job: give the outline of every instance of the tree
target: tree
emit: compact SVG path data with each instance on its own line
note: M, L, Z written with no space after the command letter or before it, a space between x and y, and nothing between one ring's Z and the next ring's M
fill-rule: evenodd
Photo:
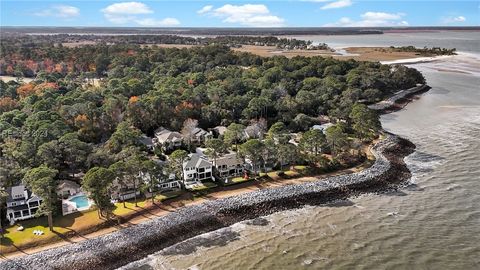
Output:
M224 141L227 145L231 145L235 144L235 150L238 150L238 143L244 138L245 126L235 123L231 123L227 128L227 129L224 134Z
M347 145L348 141L348 135L344 132L343 128L340 124L336 124L336 125L329 127L326 131L326 138L327 142L331 149L333 154L336 155Z
M226 148L224 143L221 139L213 138L215 139L210 139L206 141L206 147L208 148L206 152L207 155L214 160L214 166L216 166L216 162L217 158L221 156L221 154L225 152Z
M24 180L27 185L31 190L34 193L42 199L42 202L36 214L38 215L43 214L47 214L48 220L49 230L53 232L53 212L55 209L55 205L57 201L56 192L56 187L57 187L55 178L59 171L50 168L45 165L41 165L28 171L25 175Z
M271 126L267 133L268 137L272 139L277 144L285 144L289 141L290 137L289 136L288 131L284 123L281 122L277 122Z
M109 219L115 206L110 202L110 191L115 175L111 170L101 167L94 167L88 171L83 178L82 183L82 187L88 194L89 198L93 200L98 208L98 212L100 217L105 217Z
M198 127L198 120L188 118L190 119L185 120L183 124L183 129L182 127L181 133L184 137L184 139L187 143L188 147L188 149L190 149L192 141L194 138L195 133L194 133L196 128Z
M286 144L280 145L278 146L277 155L277 159L280 164L280 169L283 170L283 165L286 164L291 164L296 161L298 160L298 150L296 146L292 144L288 143Z
M188 156L188 152L184 150L178 149L176 150L170 154L169 159L170 157L170 165L172 169L176 172L177 176L181 175L181 178L183 182L183 184L185 180L183 170L183 164L184 162Z
M381 126L378 115L374 111L369 109L366 105L358 103L353 106L351 113L349 115L353 123L352 127L359 139L366 141L371 140L375 137L377 133Z
M321 150L322 152L322 147L324 147L326 142L326 140L325 136L321 130L316 129L313 129L306 131L302 136L299 143L300 148L304 151L313 153L314 155L318 155Z
M260 140L256 139L251 139L246 142L241 145L240 144L239 151L240 155L247 158L251 161L253 169L256 175L259 166L262 161L263 155L264 145Z
M115 153L120 152L122 148L130 146L134 146L139 144L139 137L141 136L141 132L137 129L126 122L121 122L117 127L115 131L107 142L107 146L109 150Z

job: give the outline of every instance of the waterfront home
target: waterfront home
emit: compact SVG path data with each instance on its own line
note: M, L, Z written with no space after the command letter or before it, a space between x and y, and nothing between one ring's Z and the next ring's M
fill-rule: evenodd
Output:
M190 154L189 158L184 162L183 167L183 172L185 183L186 185L190 183L200 182L213 180L212 167L214 166L207 159L207 158L201 155L197 154Z
M171 131L166 129L162 127L159 127L155 132L155 138L153 139L153 143L157 146L161 147L161 149L165 151L169 151L173 150L182 146L183 140L183 135L178 132Z
M23 220L33 218L41 203L42 199L34 194L23 185L8 187L6 191L8 195L6 200L7 208L6 215L11 224L18 220Z
M219 157L214 161L212 159L210 160L213 164L217 172L219 177L224 180L230 177L238 176L243 174L244 172L244 163L243 159L239 158L236 153L230 153L223 156Z
M80 185L73 181L67 180L63 180L58 183L56 191L57 195L61 198L67 198L71 196L73 196L81 192L81 190Z
M141 179L143 180L144 184L148 186L148 192L158 191L163 192L181 189L181 184L179 180L177 180L175 174L170 174L167 179L167 177L159 176L155 182L153 189L151 188L152 177L149 173L145 173L141 172L140 175Z
M136 184L137 189L135 192L135 184L132 182L123 183L118 177L114 179L111 190L110 197L112 201L123 201L127 200L132 199L136 196L138 197L140 195L140 191L138 189L139 184L140 186L139 180Z

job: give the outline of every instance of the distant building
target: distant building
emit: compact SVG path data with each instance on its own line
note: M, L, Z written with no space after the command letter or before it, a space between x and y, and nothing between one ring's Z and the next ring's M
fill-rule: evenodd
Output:
M213 166L205 157L198 154L191 154L189 158L185 161L183 165L183 169L184 179L186 184L190 182L197 182L208 181L213 180L212 169Z
M330 123L326 123L321 125L316 125L312 126L311 130L312 129L314 129L319 130L323 132L325 134L327 129L333 126L335 124Z
M208 139L213 137L213 135L211 132L207 132L206 130L196 127L193 131L192 142L198 144L202 144Z
M81 190L80 185L75 182L68 180L61 180L57 186L57 190L56 191L58 196L62 198L67 198L71 196L75 195L81 192Z
M155 145L153 141L153 138L151 138L145 135L142 135L139 140L140 143L146 147L148 151L153 151Z
M156 146L162 147L160 148L165 151L169 151L173 150L182 146L183 140L184 139L182 135L178 132L171 131L166 129L162 127L161 127L155 131L155 137L152 142L156 144Z
M7 206L7 219L12 223L18 220L23 220L33 218L39 207L42 201L42 199L34 194L23 185L8 187L6 191L8 195L6 202Z
M213 136L217 138L223 136L227 129L227 127L223 126L217 126L212 129Z
M218 173L218 176L222 179L223 179L236 176L241 175L244 173L244 163L243 159L239 158L236 153L230 153L216 159L216 161L211 160L214 166Z

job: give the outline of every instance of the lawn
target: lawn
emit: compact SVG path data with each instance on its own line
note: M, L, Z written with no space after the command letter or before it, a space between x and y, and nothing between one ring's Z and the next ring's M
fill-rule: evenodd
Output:
M236 177L229 179L227 183L225 183L225 186L228 186L237 184L246 182L254 180L256 178L249 178L245 179L242 175L241 177Z
M5 238L1 240L1 250L7 252L17 250L12 244L19 247L24 246L35 245L43 243L58 241L65 237L65 234L91 229L104 223L105 219L100 219L96 210L91 210L87 211L74 213L66 216L60 216L54 217L54 232L49 231L47 217L41 217L17 222L24 227L24 231L17 231L18 226L15 225L6 229ZM124 216L140 210L151 203L151 199L141 198L138 202L138 207L135 207L134 201L126 201L126 207L123 207L123 203L116 203L115 206L114 214L120 216ZM173 191L166 193L158 194L155 198L156 201L161 201L179 196L183 191ZM44 235L38 236L33 234L34 230L44 231Z
M218 185L212 182L206 182L204 183L198 184L191 188L190 189L190 190L195 191L202 191L213 188L218 186Z

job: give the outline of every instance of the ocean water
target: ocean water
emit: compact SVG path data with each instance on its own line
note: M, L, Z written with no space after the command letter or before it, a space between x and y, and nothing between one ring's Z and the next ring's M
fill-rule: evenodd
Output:
M480 46L474 46L480 39L478 34L451 32L442 32L441 35L431 33L399 35L388 39L380 37L329 37L338 41L335 46L358 45L410 45L423 46L422 39L427 44L436 40L434 46L457 47L462 54L433 62L411 65L422 71L432 89L401 111L382 116L382 123L385 129L408 138L417 145L416 151L405 159L413 175L409 186L397 192L377 195L369 194L326 206L309 206L299 209L280 212L252 221L246 221L184 241L125 267L127 269L234 269L480 269Z

